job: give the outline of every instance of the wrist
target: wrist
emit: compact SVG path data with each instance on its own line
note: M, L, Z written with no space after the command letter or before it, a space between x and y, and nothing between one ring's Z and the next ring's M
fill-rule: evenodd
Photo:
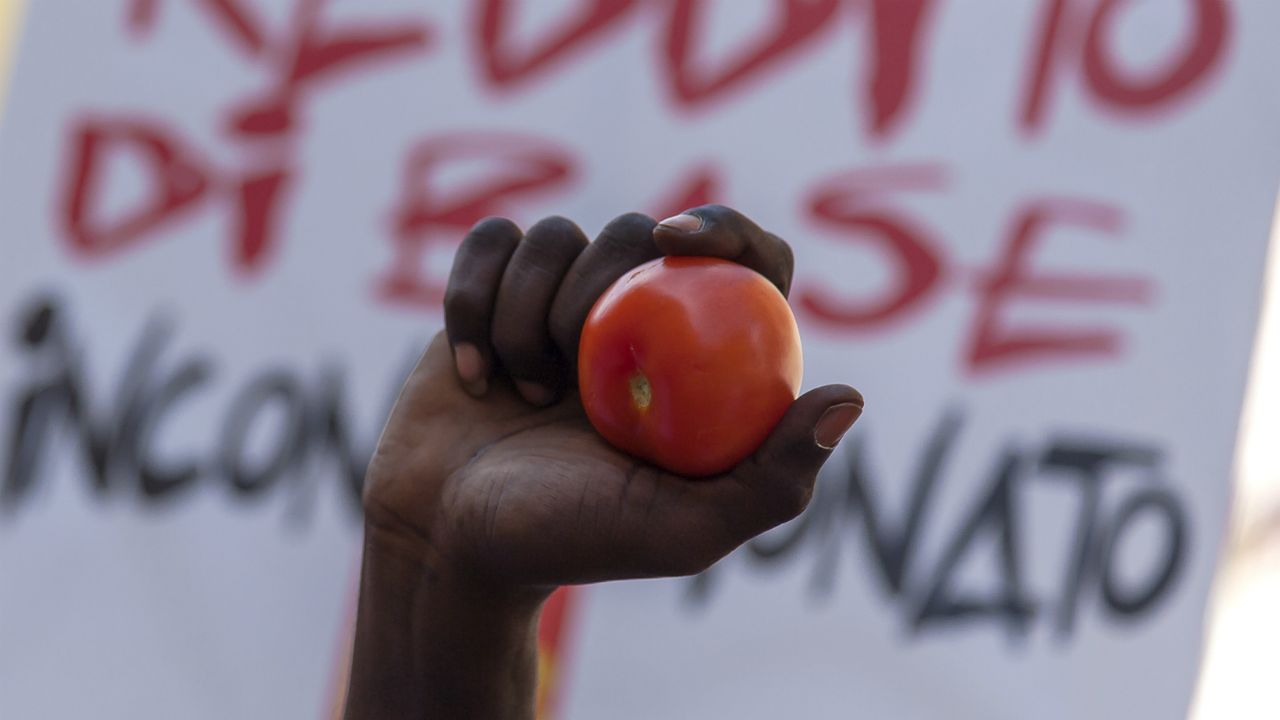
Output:
M537 676L537 625L545 593L488 587L444 561L429 540L367 517L357 626L347 707L348 720L367 717L395 717L413 714L438 717L532 718Z

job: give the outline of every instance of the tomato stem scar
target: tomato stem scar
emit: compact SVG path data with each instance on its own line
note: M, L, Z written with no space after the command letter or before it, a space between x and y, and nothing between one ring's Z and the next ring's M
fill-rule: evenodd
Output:
M652 401L652 391L650 383L645 375L637 371L629 379L629 385L634 405L641 411L645 411L650 405Z

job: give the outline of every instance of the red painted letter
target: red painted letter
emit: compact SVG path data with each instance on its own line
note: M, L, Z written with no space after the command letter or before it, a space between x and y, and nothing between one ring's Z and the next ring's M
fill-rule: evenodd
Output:
M900 166L848 173L827 181L818 188L809 201L810 213L819 224L845 231L850 242L871 241L884 251L896 270L896 285L883 296L866 301L855 301L840 297L822 288L806 287L795 292L796 306L821 322L849 329L869 329L892 321L925 299L938 280L942 265L938 251L924 230L902 212L884 209L874 210L867 207L878 194L887 191L928 190L939 189L943 184L942 170L936 166Z
M1110 233L1119 229L1121 219L1119 211L1111 206L1082 200L1058 199L1035 202L1016 215L1004 252L991 271L983 276L978 288L978 308L967 356L967 367L972 373L1006 367L1011 363L1044 360L1054 357L1076 359L1091 356L1113 356L1119 351L1120 340L1116 332L1107 329L1069 330L1058 328L1030 327L1019 330L1008 329L1000 320L1000 309L1014 298L1141 304L1149 299L1149 286L1145 278L1032 273L1028 266L1034 245L1050 223L1071 223Z
M381 294L392 301L416 303L433 308L439 307L444 289L442 280L426 272L426 255L431 246L456 242L474 224L488 216L511 214L511 207L519 201L566 186L573 170L573 161L565 151L537 138L514 134L458 133L435 137L423 142L411 151L405 174L405 189L395 215L392 232L395 251L391 270L381 283ZM462 165L483 163L488 171L484 178L461 187L441 188L439 177L455 163Z
M888 135L900 119L903 111L908 108L917 74L921 24L925 16L932 8L934 0L872 0L873 38L867 93L871 115L871 126L873 135L882 137Z
M1160 69L1146 77L1135 77L1123 71L1112 46L1114 40L1111 31L1124 0L1101 0L1089 18L1081 17L1079 3L1074 0L1046 0L1044 19L1023 102L1020 124L1025 132L1034 132L1043 125L1051 80L1059 63L1069 54L1079 54L1083 77L1090 95L1109 109L1130 113L1159 111L1188 94L1205 80L1222 59L1229 39L1230 19L1229 9L1224 0L1186 0L1194 12L1186 41L1174 50Z
M172 134L160 125L139 119L85 119L72 129L70 164L64 182L61 206L64 229L74 251L84 256L94 258L119 250L139 240L141 236L190 208L203 197L209 182L203 163ZM97 213L102 163L110 150L129 151L136 161L142 163L151 181L146 199L133 209L113 219L104 219Z
M691 60L698 55L693 41L699 37L701 7L707 0L672 0L667 30L665 61L666 74L677 101L684 105L695 105L712 100L761 72L785 56L800 49L828 24L838 6L838 0L780 0L782 20L754 46L745 48L715 72L700 72Z
M529 78L555 61L567 57L571 50L582 47L586 41L601 34L616 23L633 4L635 0L584 0L577 15L560 24L555 30L522 54L512 51L513 44L508 28L510 20L512 0L478 0L471 5L480 7L475 22L477 41L475 47L489 82L496 87L511 86Z

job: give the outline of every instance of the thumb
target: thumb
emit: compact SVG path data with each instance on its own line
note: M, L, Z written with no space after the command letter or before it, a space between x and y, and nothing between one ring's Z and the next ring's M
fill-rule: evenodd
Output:
M829 385L809 391L794 402L756 452L727 473L713 479L693 481L671 475L655 487L653 499L642 504L643 512L633 515L643 521L633 534L641 540L635 566L650 576L687 575L701 572L751 538L800 514L808 504L819 471L837 443L862 413L863 399L859 392L846 385Z
M746 499L753 507L749 515L754 516L758 529L753 528L753 535L796 517L808 504L819 471L842 437L860 416L864 406L863 396L854 388L844 385L827 385L807 392L795 401L755 454L730 473L747 489Z

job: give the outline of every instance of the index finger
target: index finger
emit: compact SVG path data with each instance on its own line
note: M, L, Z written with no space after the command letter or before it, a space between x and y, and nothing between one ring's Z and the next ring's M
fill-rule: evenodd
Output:
M580 253L566 274L553 303L549 321L551 333L563 357L573 369L577 366L579 342L585 320L596 301L616 280L630 270L662 255L655 244L654 219L639 213L629 213L616 218L606 225L597 238Z
M787 297L790 289L794 266L794 257L788 244L779 237L762 229L743 214L722 205L705 205L685 211L658 224L653 231L654 241L664 255L685 255L715 257L733 261L753 269L768 279Z

